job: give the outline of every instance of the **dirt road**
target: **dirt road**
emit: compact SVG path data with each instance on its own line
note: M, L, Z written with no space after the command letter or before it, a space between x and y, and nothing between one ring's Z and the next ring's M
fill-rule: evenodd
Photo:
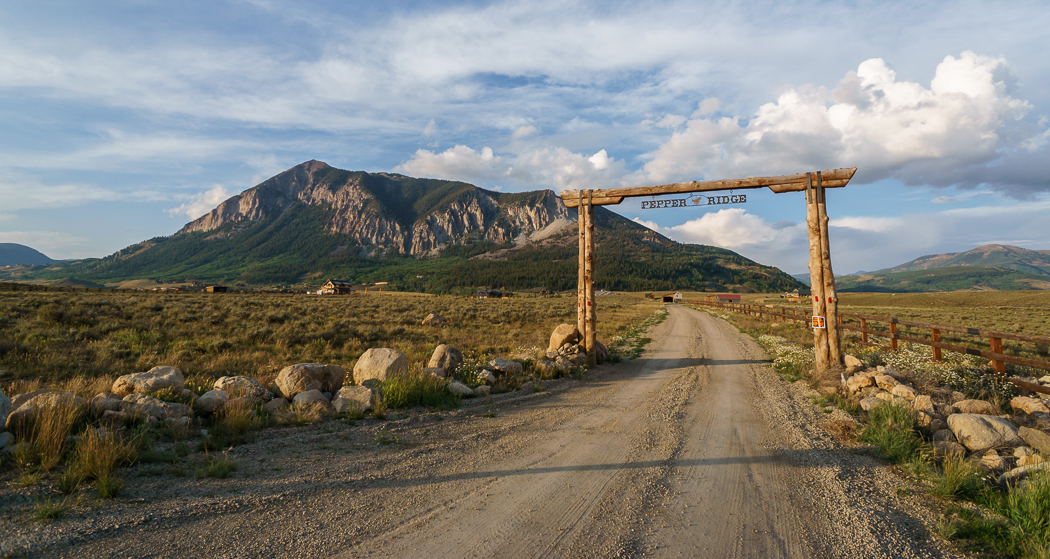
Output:
M593 380L563 381L544 393L444 415L425 415L369 426L328 423L321 427L277 430L255 443L234 449L241 475L231 480L141 481L128 488L130 502L56 521L31 549L35 552L73 556L346 557L952 557L929 532L930 514L914 498L897 493L902 481L874 459L840 446L819 424L833 418L812 406L802 388L788 385L771 372L761 350L727 323L676 304L651 334L654 341L641 359L605 367Z

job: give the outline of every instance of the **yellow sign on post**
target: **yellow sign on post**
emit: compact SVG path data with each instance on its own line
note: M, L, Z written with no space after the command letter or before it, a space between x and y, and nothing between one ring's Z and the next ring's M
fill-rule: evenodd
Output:
M825 317L817 316L812 316L812 328L817 329L826 329Z

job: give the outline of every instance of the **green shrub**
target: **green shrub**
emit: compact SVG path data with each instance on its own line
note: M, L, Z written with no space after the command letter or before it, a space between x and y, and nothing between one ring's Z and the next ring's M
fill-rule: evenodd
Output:
M387 379L382 388L383 398L387 407L397 409L419 406L434 407L440 409L449 409L458 407L459 397L449 392L447 381L419 370L416 370L404 375L398 375Z
M930 492L935 496L947 499L963 499L972 500L979 496L986 488L982 473L976 465L957 454L952 454L944 460L941 470L935 477Z
M869 423L858 438L859 441L873 444L878 447L883 457L894 463L907 462L916 456L922 443L921 439L915 430L915 420L912 412L906 404L894 402L877 405L869 413Z
M226 479L237 467L237 463L224 454L221 456L207 457L205 464L195 472L198 479L206 477L221 479Z
M1037 558L1045 558L1050 547L1050 473L1042 471L1031 476L1025 486L1010 487L1004 500L1002 514L1010 520L1009 530L1011 538L1026 557Z

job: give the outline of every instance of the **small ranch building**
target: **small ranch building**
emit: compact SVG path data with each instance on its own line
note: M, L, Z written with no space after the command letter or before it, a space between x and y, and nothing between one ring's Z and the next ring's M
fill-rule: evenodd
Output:
M354 290L349 282L343 280L329 279L322 287L320 291L321 294L352 294Z

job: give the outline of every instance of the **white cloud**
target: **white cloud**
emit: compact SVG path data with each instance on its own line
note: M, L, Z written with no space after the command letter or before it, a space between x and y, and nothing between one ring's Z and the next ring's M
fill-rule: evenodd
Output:
M519 154L503 156L496 155L490 147L484 147L479 151L463 145L458 145L437 154L425 149L417 150L413 157L397 166L395 170L409 175L451 179L472 182L496 181L513 182L520 186L539 187L552 187L558 191L573 189L602 188L620 185L626 173L625 162L609 157L605 149L589 156L572 152L564 148L541 148Z
M892 176L907 184L976 186L980 182L962 175L961 171L984 167L1008 153L1028 151L1021 145L1031 140L1031 134L1016 136L1010 128L1032 108L1028 102L1011 97L1011 75L1005 59L982 56L966 51L958 58L948 56L939 64L929 87L897 79L895 73L883 59L869 59L847 74L833 91L811 86L796 87L781 93L776 101L762 105L749 119L703 116L717 105L702 106L681 129L649 155L642 174L651 183L702 177L736 177L851 166L859 166L858 182L871 182Z
M635 221L678 241L682 242L717 246L725 248L734 249L750 245L767 243L774 240L778 234L776 229L762 218L748 213L743 208L728 208L705 214L699 218L671 227L661 227L654 223L636 218Z
M434 119L430 119L430 120L424 128L423 133L424 137L430 137L434 135L437 131L437 125Z
M521 126L514 131L512 135L512 139L519 139L531 136L537 133L537 128L533 126L529 125L524 125L526 126Z
M86 238L59 231L0 231L0 242L21 244L35 249L52 258L77 258L89 256L81 250L90 240Z
M184 203L177 207L166 210L166 212L173 216L180 215L186 215L190 220L194 220L206 214L223 202L231 197L233 193L226 190L224 186L220 184L216 184L210 189L193 196L192 199Z
M95 201L113 201L122 199L126 196L116 191L85 184L44 184L35 180L8 179L0 180L0 198L3 202L3 210L8 211L14 211L28 209L46 209L73 206Z
M834 219L829 221L829 227L835 227L853 229L863 231L877 232L881 233L904 227L905 224L902 218L894 217L845 217Z

